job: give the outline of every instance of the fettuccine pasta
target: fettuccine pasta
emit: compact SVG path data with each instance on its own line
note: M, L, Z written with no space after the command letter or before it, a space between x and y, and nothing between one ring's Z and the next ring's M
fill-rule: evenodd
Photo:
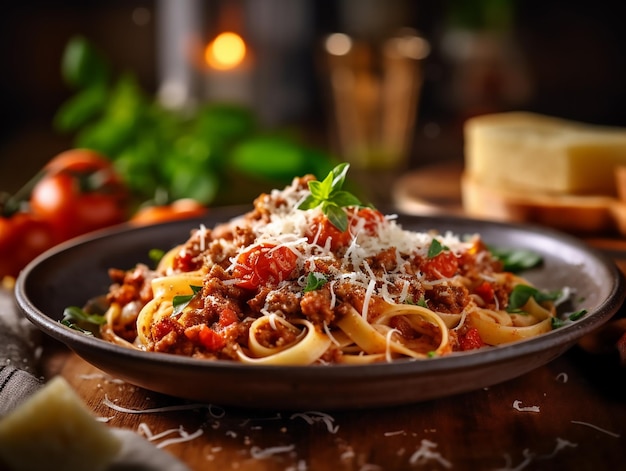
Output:
M105 339L127 347L212 360L229 360L255 365L363 364L401 359L424 360L469 350L487 348L531 338L551 330L556 310L552 298L531 295L536 291L526 279L505 271L477 234L461 235L432 232L416 232L403 229L394 215L384 215L371 207L353 206L341 207L348 219L345 230L337 227L322 206L302 208L302 202L311 196L312 175L294 179L289 187L258 196L251 212L212 228L196 227L186 241L168 251L155 269L139 264L131 270L110 269L113 284L108 294L109 308L99 334ZM518 300L516 296L521 287L532 294Z

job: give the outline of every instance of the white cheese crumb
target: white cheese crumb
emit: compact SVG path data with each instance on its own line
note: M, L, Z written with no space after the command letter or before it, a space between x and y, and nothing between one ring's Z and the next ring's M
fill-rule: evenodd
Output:
M522 407L521 405L521 401L517 400L516 399L513 403L513 408L521 412L536 412L536 413L540 412L540 410L539 406L530 406Z

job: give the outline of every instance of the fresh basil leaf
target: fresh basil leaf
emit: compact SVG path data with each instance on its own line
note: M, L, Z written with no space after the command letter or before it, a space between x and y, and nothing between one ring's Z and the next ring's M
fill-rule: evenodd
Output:
M72 329L91 336L95 334L98 330L99 326L106 323L106 317L102 314L92 314L77 306L71 306L64 309L63 316L60 323Z
M498 248L488 247L494 257L502 262L504 271L507 271L515 273L541 265L543 262L543 257L537 253L526 249L514 249Z
M444 245L442 245L438 239L434 238L433 239L428 251L427 258L431 258L435 257L445 250L449 250L449 248Z
M182 313L185 307L187 307L190 302L195 296L199 292L203 289L201 286L190 285L191 291L192 289L192 294L188 295L178 295L173 297L172 303L174 308L171 316L176 316Z
M330 191L323 182L315 180L308 182L308 186L312 196L318 201L322 201L328 198Z
M361 206L361 201L355 196L351 193L344 190L340 190L332 194L332 201L336 204L341 207Z
M304 210L312 209L320 205L320 201L311 194L310 194L298 205L297 209Z
M565 319L554 317L551 320L551 325L553 330L564 326L572 322L574 322L580 319L586 315L588 311L586 309L582 309L572 313Z
M556 317L552 317L551 320L551 326L553 330L557 329L564 326L567 323L561 319Z
M348 226L348 216L343 208L354 206L362 206L361 201L357 197L342 189L349 166L346 162L336 166L322 181L314 180L308 182L310 194L298 205L298 209L305 210L320 207L323 213L336 228L343 232L347 230Z
M87 329L85 329L79 326L79 325L65 319L61 319L60 323L73 330L75 330L85 335L92 336L94 336L94 332L91 331Z
M521 308L528 302L531 297L535 299L539 303L557 300L560 294L559 292L549 292L541 291L531 286L520 284L514 287L509 297L509 304L506 311L510 313L516 312L520 312Z
M330 177L332 174L332 189L338 188L336 189L340 188L344 185L345 178L349 169L349 163L341 163L334 168L329 175Z
M309 272L307 279L307 283L304 289L304 292L314 291L320 288L325 285L328 281L326 277L322 273L314 272Z
M418 301L416 302L411 298L409 298L405 300L405 304L415 305L421 307L428 308L427 301L423 295L422 295Z
M332 225L336 227L339 231L343 232L348 229L348 218L345 210L336 204L331 202L326 201L322 206L322 210Z
M84 322L89 324L98 325L102 325L106 323L106 319L104 315L100 314L91 314L76 306L71 306L64 309L63 316L63 320Z
M580 319L586 315L588 311L586 309L583 309L576 311L569 315L568 319L572 321L576 321Z

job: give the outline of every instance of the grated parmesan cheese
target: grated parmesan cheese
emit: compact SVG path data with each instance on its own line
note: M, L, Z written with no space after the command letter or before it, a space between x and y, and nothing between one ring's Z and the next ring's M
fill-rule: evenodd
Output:
M532 406L522 407L521 405L521 401L517 400L516 399L513 403L513 408L521 412L540 412L540 410L539 406Z
M589 427L606 434L615 438L620 438L621 436L620 434L613 432L607 430L600 427L587 422L579 421L572 420L571 422L575 424L583 425Z
M182 426L166 430L157 434L154 434L146 423L143 422L138 425L138 431L144 435L148 441L153 442L157 441L169 435L178 433L178 437L166 439L154 445L158 448L162 448L174 444L190 441L202 435L204 430L199 429L192 433L186 432Z
M403 229L396 215L386 215L382 221L377 221L376 237L369 236L366 225L372 221L356 217L350 228L353 237L345 252L339 268L329 265L329 269L335 277L350 282L366 291L362 316L367 317L367 307L372 296L377 294L390 303L402 303L406 301L410 287L408 282L401 277L406 274L406 258L416 256L425 258L434 238L457 256L472 246L471 239L464 241L451 232L436 234L429 232L416 232ZM292 184L281 190L275 189L262 197L262 204L268 209L267 214L268 218L250 221L240 218L230 221L235 224L246 224L253 233L257 244L269 244L290 249L297 257L296 264L299 270L306 268L312 272L316 261L335 262L335 256L331 249L331 239L327 238L323 245L319 245L322 227L315 223L324 215L319 207L306 210L297 209L299 204L309 195L309 190L300 185L295 179ZM383 274L383 279L378 279L367 263L367 259L389 249L393 249L397 262L394 271ZM250 246L240 246L236 251L227 270L232 271L236 265L236 259L244 250L249 250ZM402 292L391 295L388 287L398 283L402 284ZM310 235L311 227L318 227L316 234ZM433 283L447 283L446 279L431 282ZM422 274L411 274L412 278L420 278ZM230 280L235 284L240 280Z
M327 429L330 433L334 434L338 431L339 427L338 425L334 425L334 418L329 414L317 411L309 411L307 412L295 413L290 416L290 419L301 418L311 425L317 422L322 422L326 425Z
M106 406L119 412L134 414L146 414L166 412L172 411L191 410L202 408L206 408L212 417L217 418L223 417L227 412L218 406L215 406L211 404L203 404L199 403L165 406L156 408L134 409L123 407L116 404L109 399L106 394L102 402ZM216 408L219 412L213 412Z
M252 458L257 459L263 459L268 458L274 455L282 453L288 453L294 451L296 445L292 445L280 446L271 447L263 449L257 446L251 447L250 452Z
M424 439L421 442L420 447L413 453L409 459L409 463L412 465L423 465L429 461L435 461L447 469L453 468L451 462L442 457L442 456L439 452L433 451L438 445L430 440Z

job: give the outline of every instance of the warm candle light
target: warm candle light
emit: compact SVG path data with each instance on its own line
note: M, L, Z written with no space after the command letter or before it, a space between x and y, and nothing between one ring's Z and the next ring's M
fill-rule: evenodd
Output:
M246 54L246 44L240 36L231 32L225 32L220 34L212 41L208 44L205 50L205 60L210 67L220 70L226 70L234 68L243 62Z

